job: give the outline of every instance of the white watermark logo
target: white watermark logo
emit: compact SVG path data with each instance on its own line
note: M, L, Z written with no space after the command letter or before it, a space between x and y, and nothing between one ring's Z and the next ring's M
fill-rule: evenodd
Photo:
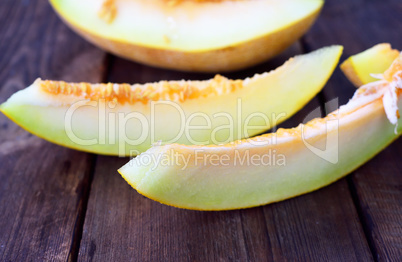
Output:
M133 159L132 165L141 166L148 166L152 172L158 167L162 166L167 167L171 166L180 167L181 170L185 170L189 166L207 166L211 167L218 166L229 166L233 167L248 166L246 167L255 166L286 166L286 158L284 154L279 153L274 149L269 149L261 154L252 153L251 150L240 150L236 149L231 153L225 153L221 154L217 153L207 153L202 149L195 149L193 154L186 154L180 153L170 148L169 150L162 153L157 153L157 154L146 152L139 157Z
M338 163L339 155L339 118L330 118L325 121L325 130L319 130L325 133L326 137L325 141L318 141L320 142L325 142L324 146L321 144L323 148L316 144L314 145L309 142L308 132L305 125L301 126L302 141L307 148L317 156L333 164ZM338 108L338 100L337 98L325 103L325 112L332 112L334 108ZM305 119L317 118L321 117L321 112L320 107L309 113Z
M240 99L225 111L216 112L208 107L198 111L194 103L190 106L181 104L171 101L152 101L146 104L136 104L137 111L132 111L133 106L118 104L102 100L96 101L80 101L71 105L66 112L64 121L66 134L70 141L82 147L97 147L104 146L120 156L137 155L148 148L153 144L168 144L172 143L204 145L213 144L225 144L245 138L241 143L247 143L252 147L266 147L266 151L262 151L258 154L252 154L248 151L237 150L235 146L232 155L218 154L211 154L201 148L201 152L195 152L191 159L184 155L166 154L158 156L142 154L141 161L152 163L171 165L173 163L186 168L191 161L200 165L219 166L232 165L277 166L286 165L286 155L275 150L275 144L281 143L278 139L278 135L274 133L261 139L252 139L253 136L260 134L269 129L275 130L278 124L287 118L287 114L283 112L264 114ZM320 129L326 136L326 140L314 141L314 135L317 131L310 131L311 127L302 125L300 135L304 145L310 152L328 162L334 164L338 163L339 139L339 121L335 118L327 118L325 122L325 130ZM310 113L306 118L322 117L320 107ZM338 108L338 100L333 100L326 104L326 108Z

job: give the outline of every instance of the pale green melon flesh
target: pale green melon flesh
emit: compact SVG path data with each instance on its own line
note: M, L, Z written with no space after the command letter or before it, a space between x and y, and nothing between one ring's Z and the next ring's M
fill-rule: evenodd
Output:
M362 85L379 80L371 75L381 74L389 67L399 54L397 50L392 49L390 44L385 43L374 46L358 54L354 55L350 57L342 63L341 68L345 74L351 81L355 86L359 87Z
M288 0L276 1L272 0L244 1L224 1L217 3L197 3L184 1L180 4L170 7L165 3L168 1L154 0L135 0L129 1L115 0L117 12L114 20L109 23L98 16L104 1L100 0L49 0L57 12L70 23L82 30L91 32L101 37L121 42L161 49L196 52L233 46L278 31L295 23L320 9L323 4L323 0Z
M113 109L106 107L105 111L100 110L100 106L82 106L72 114L72 124L73 138L66 133L66 114L75 102L80 102L80 98L72 96L64 98L60 96L43 94L35 84L26 89L16 93L0 107L1 111L25 129L45 139L58 144L80 150L102 154L115 155L135 155L146 150L155 142L191 144L216 144L225 143L260 133L281 122L295 113L320 91L332 73L339 59L342 50L341 46L331 46L308 54L295 57L276 70L247 80L243 88L229 93L196 98L174 104L182 109L186 120L194 113L204 113L211 121L211 128L189 131L191 141L185 133L172 141L180 132L179 127L184 126L180 115L174 106L164 106L156 107L154 121L150 115L150 103L145 104L141 103L118 105ZM125 116L131 113L137 113L142 115L148 129L153 123L155 132L154 138L148 133L143 132L141 122L135 117L122 128L118 128L119 114ZM230 124L226 117L218 117L215 113L223 113L232 117L234 133L231 133L229 128L223 128L219 132L213 133L216 128ZM264 114L268 120L260 117L253 118L250 123L254 128L245 132L244 127L247 117L257 112ZM198 117L192 120L190 124L194 126L206 126L205 118ZM137 141L131 141L139 138L145 134L145 139ZM103 115L105 122L100 121ZM277 118L277 122L273 122L273 118ZM242 111L238 112L239 104ZM115 127L110 124L116 122Z
M308 142L322 148L327 138L325 130L328 130L328 138L339 137L339 143L334 143L328 147L327 161L312 152L302 141L301 134L288 131L288 135L278 135L278 140L276 144L257 146L246 143L229 146L204 147L176 145L157 146L142 154L125 165L119 171L126 180L130 184L140 193L150 198L165 204L188 209L207 210L222 210L244 208L261 205L282 200L318 189L339 179L352 171L367 161L383 149L400 135L402 131L402 122L399 118L397 131L385 115L382 97L368 103L361 105L358 109L340 117L330 118L339 120L339 130L332 124L327 129L324 123L307 124L304 134ZM286 161L285 165L279 161L273 162L269 165L243 164L234 161L237 151L242 157L247 150L250 155L264 155L274 151L277 158L282 154ZM216 154L222 160L223 155L231 156L231 161L221 162L211 161L204 164L203 160ZM191 161L187 164L175 155L190 157ZM402 103L399 96L398 108L402 108ZM338 150L334 145L339 144ZM270 163L266 158L265 163Z

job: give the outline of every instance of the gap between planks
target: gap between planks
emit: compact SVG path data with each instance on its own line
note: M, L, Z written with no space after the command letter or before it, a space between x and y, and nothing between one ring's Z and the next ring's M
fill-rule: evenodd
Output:
M368 245L374 261L378 262L377 255L378 253L374 243L374 239L371 237L369 226L367 225L361 205L361 201L356 191L356 189L351 177L354 173L354 171L350 172L345 178L347 182L351 197L352 197L353 205L356 211ZM322 114L326 116L336 108L332 109L326 107L326 102L330 101L323 91L322 89L317 96ZM309 46L306 40L304 35L299 41L302 49L303 53L307 53L313 51ZM340 60L337 66L338 66L343 62Z
M78 213L75 221L74 226L72 237L72 243L68 255L67 261L72 262L77 260L80 247L85 219L87 208L89 198L91 190L91 186L93 181L94 172L97 160L97 155L90 154L87 167L84 178L82 181L82 187L79 200L77 202L78 209Z
M98 159L98 155L94 154L90 154L88 165L82 184L82 190L80 193L81 197L78 201L78 213L75 222L72 237L72 241L69 253L68 252L67 262L73 262L78 261L78 257L80 249L84 225L87 211L88 204L91 192L91 189L95 173L95 169ZM101 82L105 83L110 81L110 74L115 58L114 56L109 53L106 53L103 63L103 70L101 78Z

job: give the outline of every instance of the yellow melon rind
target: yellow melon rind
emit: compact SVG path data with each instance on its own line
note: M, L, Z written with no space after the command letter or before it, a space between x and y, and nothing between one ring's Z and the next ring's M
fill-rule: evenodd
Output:
M199 17L207 21L211 20L211 10L220 10L219 5L236 6L227 1L220 3L198 3L189 1L173 7L164 7L164 4L157 1L149 1L149 7L144 6L145 10L156 9L151 14L160 12L157 19L151 21L167 20L165 22L155 23L155 35L149 23L145 34L140 32L133 34L127 24L136 25L135 28L141 28L141 23L137 25L131 20L142 14L132 15L122 13L119 19L119 13L106 16L106 21L116 16L112 23L103 22L94 11L96 7L86 4L77 4L64 0L50 0L51 3L56 11L67 24L83 37L94 44L112 53L122 57L153 66L186 71L211 72L221 72L237 70L260 63L276 55L286 49L306 32L316 19L324 2L320 0L304 0L305 4L298 1L289 1L288 5L269 0L259 1L239 1L237 12L245 15L250 12L242 12L242 6L255 5L261 15L258 19L250 13L250 17L244 17L237 19L231 15L226 22L225 15L219 14L220 24L229 26L236 21L256 21L272 16L263 14L261 8L271 12L279 5L278 9L287 14L286 16L279 16L278 27L274 26L275 20L265 26L265 30L262 24L251 25L238 33L234 30L226 33L225 27L214 25L209 30L213 33L207 33L209 29L194 29L188 28L180 30L178 40L166 33L164 28L169 26L170 17L174 15L181 17L185 16L186 12L196 13L192 19L190 14L188 23ZM261 27L260 32L256 32L251 35L247 33L257 26ZM120 5L119 10L125 9L126 2L118 1L115 5ZM77 6L88 6L86 13ZM289 14L298 10L294 17ZM185 24L186 19L178 25ZM179 8L181 13L174 11ZM231 14L228 9L225 13ZM285 22L287 15L289 21ZM300 10L307 9L304 13ZM214 27L219 27L220 32ZM201 32L198 35L193 33Z
M389 43L382 43L374 46L358 54L354 55L350 57L341 64L341 69L347 78L357 87L367 84L372 82L379 80L371 75L377 75L383 73L399 55L399 50L393 49Z
M316 119L292 129L283 129L279 132L224 145L212 146L193 146L174 144L154 147L129 162L118 171L124 179L140 193L161 203L187 209L204 210L227 210L252 207L279 201L312 191L330 184L351 172L373 157L402 134L402 121L399 117L398 108L402 108L402 54L386 72L392 75L392 81L382 80L365 85L359 88L349 103L321 119ZM263 156L273 151L276 156L284 156L285 164L273 163L265 165L259 162L236 162L236 155ZM144 159L155 159L145 164ZM231 161L222 162L224 156ZM384 99L387 95L391 99ZM215 161L210 160L214 157Z

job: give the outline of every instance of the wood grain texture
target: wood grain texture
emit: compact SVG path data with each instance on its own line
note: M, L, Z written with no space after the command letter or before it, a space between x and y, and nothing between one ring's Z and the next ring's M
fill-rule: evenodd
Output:
M204 212L184 210L166 206L148 199L138 194L121 178L117 176L115 170L125 163L127 159L113 159L106 157L99 157L87 212L79 256L79 261L251 261L276 261L285 260L320 261L324 260L331 261L371 261L371 256L356 214L347 185L345 180L313 193L289 200L267 206L243 210L216 212Z
M242 210L218 212L204 212L183 210L159 204L140 195L125 182L116 172L119 167L126 163L128 159L101 157L97 161L88 207L79 256L79 261L248 261L303 260L316 261L329 260L336 261L371 260L371 255L350 194L347 182L343 180L317 192L267 206ZM168 71L144 66L114 57L108 81L117 82L150 82L165 79L205 79L212 76ZM300 45L295 45L283 55L272 61L248 70L226 75L232 78L241 78L272 69L283 63L289 57L301 52ZM282 126L292 127L305 120L305 116L316 108L320 111L319 99L314 99L300 112L286 122Z
M402 180L400 159L402 144L400 139L352 175L318 191L285 201L251 209L220 212L203 212L183 210L159 204L138 194L115 171L129 159L103 156L98 157L53 145L27 133L0 114L0 234L0 261L75 261L77 257L81 261L260 261L368 261L372 260L397 261L402 257L402 202ZM77 36L61 23L46 1L34 0L25 1L1 0L0 5L0 103L5 101L11 94L27 86L38 77L60 80L97 82L102 81L141 83L160 80L191 79L207 79L213 75L184 73L147 67L111 56L104 62L105 54ZM332 44L343 44L346 48L344 58L380 42L390 42L397 48L402 49L400 34L402 7L399 0L373 1L340 1L328 0L318 22L302 42L306 51ZM338 69L322 93L282 126L292 127L305 120L305 116L325 101L337 97L340 104L347 102L355 90ZM291 56L303 51L297 43L278 58L250 69L224 75L233 78L243 78L275 68Z
M73 248L73 236L77 231L78 222L83 210L85 200L84 196L88 190L91 165L94 161L93 156L56 146L31 135L0 114L0 256L0 261L66 261ZM10 95L32 83L37 77L81 81L100 81L102 64L104 53L93 47L78 37L62 24L46 1L24 1L2 0L0 4L0 102L4 102Z
M348 178L360 215L372 251L377 261L399 261L402 256L402 171L400 163L402 142L400 138L376 157L353 173ZM374 1L354 0L356 1L326 1L323 12L312 30L305 36L304 40L308 49L314 49L322 45L335 44L341 44L345 46L344 59L382 42L390 42L394 48L402 50L402 38L398 32L402 31L402 3L396 0ZM353 95L355 89L342 74L338 69L334 76L334 81L323 90L327 101L337 97L342 105Z

